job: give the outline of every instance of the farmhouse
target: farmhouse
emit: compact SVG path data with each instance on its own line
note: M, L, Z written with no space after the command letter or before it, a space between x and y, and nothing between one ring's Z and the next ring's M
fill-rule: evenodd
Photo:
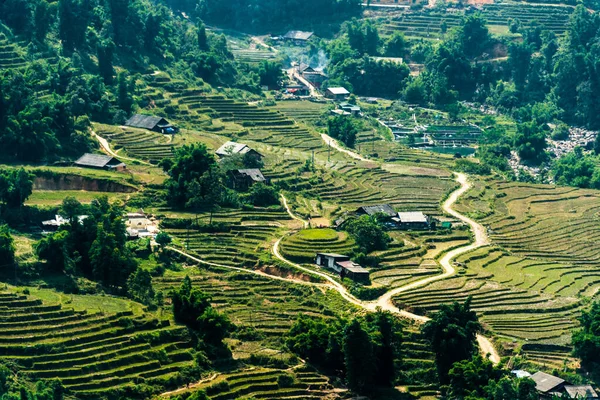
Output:
M536 389L540 394L540 398L544 399L552 397L554 393L559 393L564 391L564 387L567 382L562 379L554 376L540 371L538 371L530 377L536 384Z
M255 168L251 169L241 169L233 170L229 171L230 179L231 184L233 189L238 190L246 190L254 184L259 182L266 183L267 180L259 169Z
M297 45L302 45L308 42L308 41L314 34L313 32L309 32L292 30L286 33L282 38L286 41L292 42Z
M391 217L396 217L397 213L396 212L391 205L387 204L380 204L382 205L361 206L354 212L358 215L366 215L373 216L377 214L383 214L388 217L393 218Z
M359 106L343 102L345 103L339 103L338 108L355 116L359 114L361 110Z
M284 93L292 95L301 96L306 96L310 95L310 91L308 87L304 85L287 85L283 90Z
M146 237L155 237L159 230L155 219L151 218L140 209L137 212L125 214L125 219L126 231L129 239L136 239Z
M56 231L61 226L69 223L70 220L59 215L55 215L55 218L50 220L42 221L42 225L45 231ZM84 221L88 216L86 215L80 215L76 217L80 223Z
M125 125L130 127L146 129L160 133L165 134L171 134L176 133L178 129L170 124L167 120L161 117L155 116L136 114L126 121Z
M330 269L338 273L342 279L346 277L358 282L365 283L369 283L369 272L360 265L350 261L350 257L343 255L331 253L317 253L315 263L320 266Z
M327 88L325 93L325 97L332 99L339 100L344 100L349 96L350 92L344 88L342 87L330 87L332 88Z
M114 157L106 155L86 153L74 162L75 165L81 167L101 169L121 171L126 169L126 165Z
M222 145L215 153L221 158L223 158L238 154L244 156L247 154L251 157L261 159L263 156L255 150L251 149L248 145L229 141Z
M429 229L431 224L430 222L430 218L421 212L399 212L397 217L392 219L396 224L398 228L403 229Z

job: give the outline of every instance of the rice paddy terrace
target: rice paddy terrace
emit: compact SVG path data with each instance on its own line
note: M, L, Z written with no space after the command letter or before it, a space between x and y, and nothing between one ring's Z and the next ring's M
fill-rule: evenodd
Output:
M76 311L73 307L58 301L43 301L38 298L4 290L0 294L0 359L18 364L19 371L35 379L60 379L67 389L76 394L78 398L98 398L112 391L125 388L137 381L164 385L170 381L176 382L176 377L181 369L192 364L191 344L184 327L174 326L167 320L161 320L131 310L113 311Z
M541 5L505 2L481 5L481 14L486 20L488 25L493 31L495 27L504 27L508 33L508 26L511 19L520 21L525 27L537 22L540 26L561 35L566 30L569 17L573 10L573 7L558 5ZM442 13L435 11L427 11L423 12L407 12L400 16L393 18L381 28L384 34L390 34L396 31L401 31L407 36L421 38L437 38L442 36L441 26L443 21L449 29L459 25L464 13L459 11Z
M127 127L120 127L100 124L96 124L96 133L110 142L114 150L118 151L123 148L128 156L147 161L157 162L165 158L172 158L175 147L171 142L171 137L147 130Z

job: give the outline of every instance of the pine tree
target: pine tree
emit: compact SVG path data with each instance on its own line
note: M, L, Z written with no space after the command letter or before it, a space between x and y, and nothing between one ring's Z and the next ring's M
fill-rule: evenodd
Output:
M373 346L370 336L362 327L359 320L355 319L345 328L343 347L346 370L346 382L349 388L358 393L363 393L367 391L374 382L375 364Z

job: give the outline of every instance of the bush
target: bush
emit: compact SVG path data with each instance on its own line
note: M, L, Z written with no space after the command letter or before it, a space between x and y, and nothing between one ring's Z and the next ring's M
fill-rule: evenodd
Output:
M284 375L279 375L277 379L277 383L280 388L287 388L292 387L295 383L295 379L292 375L286 374L282 374Z

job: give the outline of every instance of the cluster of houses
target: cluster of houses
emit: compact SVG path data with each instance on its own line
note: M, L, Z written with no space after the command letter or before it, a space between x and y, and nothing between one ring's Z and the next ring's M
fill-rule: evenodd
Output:
M262 173L259 168L246 168L244 169L235 169L228 171L228 177L232 187L235 190L244 191L248 189L256 183L269 183L268 179ZM254 158L256 160L261 160L264 156L246 144L228 141L216 150L216 155L221 159L231 156L238 155Z
M350 260L349 256L331 253L317 253L316 256L315 264L321 267L324 267L339 274L342 279L347 278L360 283L369 283L369 271L358 264Z
M154 238L160 231L158 227L158 221L153 217L148 215L141 209L132 213L128 213L124 215L127 235L128 239L133 240L141 238ZM70 220L59 215L55 215L54 219L43 221L42 222L43 233L49 233L57 231L62 226L68 224ZM80 215L76 217L80 223L87 219L89 215Z
M572 399L587 400L589 399L598 400L599 398L592 386L588 385L572 385L568 382L558 377L539 371L533 374L523 370L515 370L510 372L518 378L529 378L534 381L541 400L549 400L556 397Z

